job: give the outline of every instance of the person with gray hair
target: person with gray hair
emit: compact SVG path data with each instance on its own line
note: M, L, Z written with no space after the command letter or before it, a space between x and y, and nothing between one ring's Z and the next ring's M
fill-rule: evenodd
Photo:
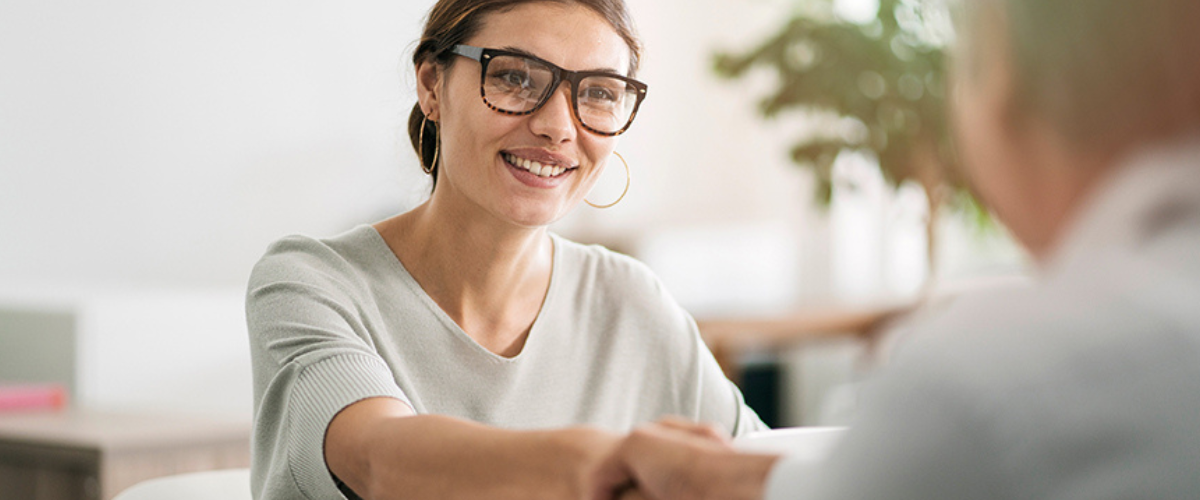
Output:
M1200 2L1189 0L966 0L956 7L955 122L966 173L978 195L1026 247L1038 266L1035 286L963 297L922 327L875 376L848 431L827 459L817 464L786 457L736 452L722 440L703 437L703 428L671 423L641 427L624 440L608 467L633 477L637 495L660 500L727 499L1186 499L1200 498L1200 283Z

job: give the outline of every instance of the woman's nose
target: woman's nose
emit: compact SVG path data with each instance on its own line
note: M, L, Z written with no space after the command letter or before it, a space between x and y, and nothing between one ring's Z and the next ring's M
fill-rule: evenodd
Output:
M577 131L571 107L570 93L571 85L564 81L552 94L541 108L531 115L531 129L537 135L548 138L552 143L559 143L573 139Z

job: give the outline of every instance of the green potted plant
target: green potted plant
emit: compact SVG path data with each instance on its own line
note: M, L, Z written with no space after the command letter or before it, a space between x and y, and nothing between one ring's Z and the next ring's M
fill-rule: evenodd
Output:
M801 135L791 146L791 160L816 172L819 200L829 202L834 179L833 166L838 155L847 151L863 152L876 159L884 177L891 186L914 181L925 190L930 214L926 231L931 271L934 261L936 217L942 204L951 203L970 209L981 222L987 217L971 200L959 175L948 122L945 55L950 37L948 14L924 0L880 0L874 19L852 22L833 15L829 0L809 7L826 7L798 11L779 30L745 53L719 52L715 58L716 73L727 78L738 78L761 68L777 75L777 87L759 101L759 112L768 119L793 111L805 112L825 125L817 132Z

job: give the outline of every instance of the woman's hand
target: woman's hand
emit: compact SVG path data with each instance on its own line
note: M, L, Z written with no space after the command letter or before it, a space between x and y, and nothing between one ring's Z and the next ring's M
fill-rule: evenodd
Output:
M668 420L635 429L622 443L606 466L617 471L615 475L626 474L634 478L638 491L630 494L641 495L654 500L697 500L712 499L735 500L754 500L760 498L767 475L778 457L771 455L745 454L736 452L725 437L713 428L678 420Z
M617 494L614 498L614 500L654 500L644 495L640 490L634 488L629 488Z
M694 422L677 417L665 417L656 422L658 426L679 431L729 447L731 443L730 437L728 433L715 426L710 424Z

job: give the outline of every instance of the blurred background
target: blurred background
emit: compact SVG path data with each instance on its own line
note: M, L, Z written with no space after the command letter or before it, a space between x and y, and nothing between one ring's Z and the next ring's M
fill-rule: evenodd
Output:
M415 95L409 59L431 0L287 1L134 1L3 0L0 4L0 384L52 383L63 387L72 405L132 412L166 411L250 419L249 363L242 300L249 271L269 243L287 234L330 236L411 208L426 198L429 188L404 129ZM870 121L786 106L765 118L763 103L785 79L768 64L749 67L732 79L717 72L718 54L745 55L762 46L798 15L879 38L888 36L878 0L628 0L647 51L639 77L650 85L648 100L618 147L633 171L628 197L607 211L582 206L552 229L575 240L604 244L646 261L699 321L772 318L804 311L910 302L937 290L1025 272L1027 261L999 227L967 203L947 203L936 209L934 257L929 258L927 189L884 168L870 147L805 157L794 150L800 135L861 128L862 143L880 146ZM863 365L860 341L828 341L739 348L735 355L747 385L766 367L768 393L785 395L772 403L777 426L841 422L837 392L855 380ZM870 74L851 68L846 90L880 100L899 92L914 102L941 84L926 79L906 88L883 70ZM615 200L624 181L621 167L608 168L590 200ZM914 130L914 122L877 111L901 132ZM881 41L903 60L905 48ZM801 43L794 58L813 60Z

